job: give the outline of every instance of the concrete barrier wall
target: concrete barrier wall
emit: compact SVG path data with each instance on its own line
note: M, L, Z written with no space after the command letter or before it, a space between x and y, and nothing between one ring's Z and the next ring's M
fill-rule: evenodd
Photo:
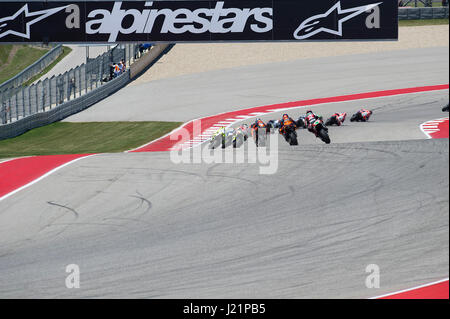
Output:
M156 44L138 60L130 66L130 79L134 79L160 58L174 44Z
M408 20L431 19L442 19L449 18L449 7L428 7L414 8L410 8L404 7L406 8L399 8L399 20Z
M68 101L60 105L49 111L37 113L8 124L0 125L0 140L6 139L20 135L31 129L50 124L54 122L59 121L65 118L81 111L93 105L111 94L127 85L131 80L146 70L157 61L175 45L173 44L158 44L145 54L141 58L131 65L129 70L117 78L112 80L88 93L73 100Z

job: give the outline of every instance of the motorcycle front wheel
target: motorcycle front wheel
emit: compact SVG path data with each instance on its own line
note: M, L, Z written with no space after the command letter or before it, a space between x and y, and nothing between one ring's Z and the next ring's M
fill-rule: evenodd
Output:
M291 132L290 135L289 140L290 140L289 144L292 145L298 145L298 140L296 135L295 132Z
M331 142L330 138L327 132L323 129L322 128L319 132L319 136L323 142L327 143L325 144L330 144Z

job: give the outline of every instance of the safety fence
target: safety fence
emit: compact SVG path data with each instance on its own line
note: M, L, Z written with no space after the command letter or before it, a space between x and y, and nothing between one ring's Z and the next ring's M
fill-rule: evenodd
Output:
M43 112L35 113L23 119L24 120L15 121L6 125L0 125L0 140L17 136L31 129L49 124L63 119L69 116L85 109L111 94L126 85L130 81L128 69L123 75L112 80L97 89L95 89L80 97L66 102L50 110Z
M125 72L127 63L131 63L135 59L136 45L123 45L117 46L94 59L90 59L85 63L62 74L38 82L30 86L23 87L21 86L0 90L0 125L14 122L36 113L48 111L58 106L71 100L86 94L96 89L117 77L121 75ZM123 65L121 70L113 65L123 61ZM115 68L120 70L115 72Z
M440 6L444 7L448 7L449 0L398 0L399 6L402 7L440 7Z
M34 76L39 73L58 58L62 52L62 45L58 45L53 48L32 64L26 68L18 74L6 81L0 84L0 92L3 91L21 86L27 81Z
M399 8L399 20L411 20L432 19L449 19L449 7L419 7L417 8Z
M130 72L137 73L151 66L172 48L175 44L159 44L154 46L147 52L139 52L137 45L131 45L118 47L81 66L67 72L55 78L62 78L61 91L57 87L58 82L52 78L22 90L2 103L0 107L5 110L5 104L9 109L1 114L7 114L8 118L3 117L5 124L1 124L2 117L0 115L0 140L17 136L31 129L56 122L85 109L98 102L128 84L133 77ZM106 62L105 54L114 59L124 59L131 66L118 75L110 78L109 68L110 64ZM145 60L145 67L142 66L142 62L134 68L134 61ZM75 86L70 86L71 78L75 78ZM104 68L106 63L108 71L107 73Z

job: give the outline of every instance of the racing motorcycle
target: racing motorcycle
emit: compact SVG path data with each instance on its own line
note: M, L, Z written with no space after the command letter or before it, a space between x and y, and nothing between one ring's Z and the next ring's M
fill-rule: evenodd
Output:
M328 133L328 129L324 124L322 118L318 118L312 123L311 124L311 131L324 142L329 145L331 141L329 136Z
M302 115L297 119L296 124L298 128L306 128L306 124L305 120L306 116Z
M326 126L338 125L339 127L345 121L347 113L345 112L343 113L336 113L331 116L325 123Z
M449 104L448 104L442 108L442 112L449 112Z
M280 127L280 120L269 120L267 123L267 132L274 133L274 131L275 129Z
M271 132L270 131L265 124L261 123L257 124L259 125L253 127L252 130L252 136L255 143L257 147L262 147L266 146L266 142L267 132Z
M226 148L228 146L233 143L234 137L234 129L231 128L226 130L227 129L223 128L219 130L211 137L209 147L211 149L219 148L220 144L222 148Z
M298 145L298 140L297 136L296 127L293 122L289 125L286 125L280 128L279 132L285 139L289 144L290 145Z
M352 122L356 121L359 122L367 122L373 113L372 111L368 110L359 110L357 113L353 114L350 120Z
M238 148L246 141L248 137L248 133L244 128L240 127L235 131L235 133L233 137L233 146L234 148Z

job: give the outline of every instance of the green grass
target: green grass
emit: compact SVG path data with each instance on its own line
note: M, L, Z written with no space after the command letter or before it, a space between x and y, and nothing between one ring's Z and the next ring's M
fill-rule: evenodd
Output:
M405 26L415 26L434 25L444 25L449 24L449 19L428 19L424 20L399 20L399 25L400 27Z
M0 45L0 67L6 62L9 56L11 50L13 46L11 45Z
M4 158L37 155L68 154L103 153L121 152L138 147L166 134L183 123L175 122L99 122L81 123L57 122L49 125L31 130L17 137L0 141L0 158Z
M11 78L33 63L49 51L48 49L39 49L24 45L20 45L18 50L10 63L1 67L0 72L0 84Z
M50 71L53 67L71 52L72 50L71 48L64 46L62 48L62 52L54 62L53 62L38 74L37 74L24 83L23 86L27 86L32 84L32 83L40 78Z

